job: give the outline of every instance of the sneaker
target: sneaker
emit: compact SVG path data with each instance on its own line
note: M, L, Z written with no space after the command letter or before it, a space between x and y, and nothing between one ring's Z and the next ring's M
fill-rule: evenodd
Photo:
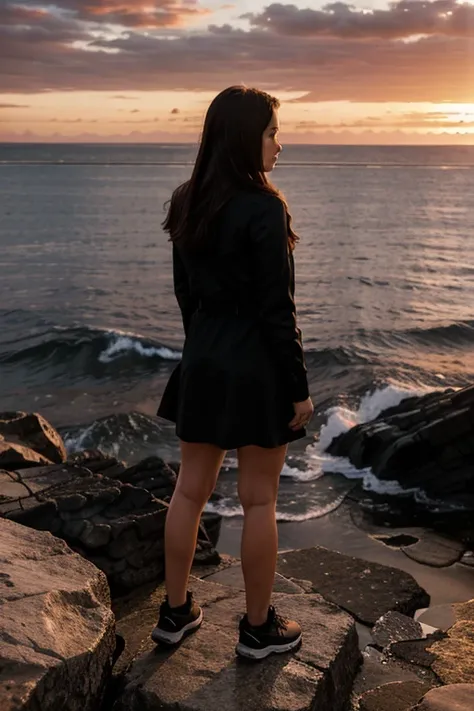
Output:
M202 609L193 602L192 593L187 592L187 601L183 606L176 608L171 608L167 597L160 607L159 619L157 624L151 635L152 639L155 643L160 643L168 645L174 645L178 643L186 636L192 632L197 630L201 625L203 617Z
M297 622L288 620L276 614L275 609L272 605L269 609L267 621L261 626L251 626L246 615L241 619L239 627L239 642L236 647L236 653L243 657L258 660L262 659L273 653L285 653L295 648L300 644L302 637L302 631L300 626Z

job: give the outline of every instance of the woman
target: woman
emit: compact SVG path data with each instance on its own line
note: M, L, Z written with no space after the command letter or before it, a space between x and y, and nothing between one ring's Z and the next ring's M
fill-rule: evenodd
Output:
M247 611L241 621L237 654L258 660L273 652L294 650L302 638L299 624L279 617L270 603L277 558L276 504L279 480L289 442L302 437L313 412L308 386L300 331L295 321L293 249L297 240L284 199L266 176L274 167L282 147L278 141L278 100L259 90L236 86L226 89L213 100L206 115L200 148L191 178L174 192L164 227L172 240L175 293L181 310L186 339L181 364L171 376L157 414L174 422L181 446L181 466L177 485L168 511L165 534L166 599L151 638L157 642L174 644L201 625L203 614L187 589L201 513L213 490L227 449L237 449L239 468L238 491L244 514L241 556L246 592Z

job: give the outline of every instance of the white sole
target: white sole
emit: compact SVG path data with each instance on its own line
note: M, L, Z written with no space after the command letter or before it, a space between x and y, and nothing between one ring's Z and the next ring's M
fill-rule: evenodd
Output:
M240 656L250 659L261 660L274 653L278 654L287 652L292 650L299 645L302 639L302 634L295 640L284 645L271 645L261 649L254 649L239 642L236 647L236 653Z
M174 633L172 632L162 630L156 626L151 635L152 640L156 643L161 643L169 645L174 645L178 643L187 635L201 626L203 618L202 609L198 618L185 626L179 631Z

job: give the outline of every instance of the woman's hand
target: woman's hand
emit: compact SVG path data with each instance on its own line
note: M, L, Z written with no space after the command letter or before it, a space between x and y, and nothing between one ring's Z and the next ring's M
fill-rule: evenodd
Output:
M300 430L308 425L312 417L314 411L314 407L311 399L309 396L305 401L294 403L295 416L289 424L290 429L294 431Z

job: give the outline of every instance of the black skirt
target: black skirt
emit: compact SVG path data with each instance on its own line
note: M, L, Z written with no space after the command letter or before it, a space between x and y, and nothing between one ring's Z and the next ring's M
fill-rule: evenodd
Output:
M156 415L176 423L176 434L182 441L214 444L225 451L251 445L267 448L274 448L304 437L306 433L305 428L294 432L287 426L294 416L293 404L274 356L262 336L261 330L255 318L242 315L218 315L197 311L192 317L184 347L182 360L173 372L166 387Z

